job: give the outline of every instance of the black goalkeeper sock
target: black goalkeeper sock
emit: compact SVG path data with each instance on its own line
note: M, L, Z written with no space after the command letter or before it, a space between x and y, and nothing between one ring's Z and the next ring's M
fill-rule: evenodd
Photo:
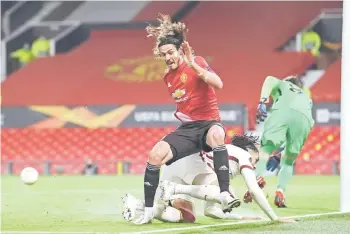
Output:
M144 189L145 203L145 207L153 207L155 195L159 183L160 173L160 166L156 166L149 163L147 163L147 166L145 171L144 180Z
M213 150L214 156L214 164L215 172L217 176L219 184L220 190L220 192L229 191L229 183L230 185L229 178L229 167L228 152L225 145L221 145L217 147L216 146Z

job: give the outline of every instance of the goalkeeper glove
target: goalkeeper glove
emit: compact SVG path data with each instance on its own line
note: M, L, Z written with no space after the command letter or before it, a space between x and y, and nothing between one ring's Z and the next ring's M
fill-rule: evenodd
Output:
M269 171L273 172L279 165L280 163L280 157L276 156L271 156L273 157L270 157L266 167L266 170Z
M259 103L258 108L257 106L256 120L258 124L262 122L266 119L267 115L267 108L265 103L267 99L266 98L262 98Z

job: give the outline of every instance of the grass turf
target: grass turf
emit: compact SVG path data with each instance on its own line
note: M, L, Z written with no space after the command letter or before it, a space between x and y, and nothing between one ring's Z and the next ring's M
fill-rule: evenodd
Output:
M1 231L35 231L68 232L137 232L173 228L215 224L234 221L230 220L216 220L203 217L202 201L195 201L196 211L198 218L196 224L169 224L156 221L149 225L136 226L125 222L120 215L121 196L128 192L138 197L143 198L143 176L98 176L94 177L74 176L42 176L37 183L31 186L24 185L16 176L2 176L2 205L1 209L2 223ZM290 216L337 211L339 207L339 187L340 181L338 176L295 176L288 187L287 196L287 209L275 209L279 216ZM288 231L292 233L309 231L318 233L325 231L333 233L334 229L338 231L346 227L350 230L349 222L350 216L342 215L307 219L294 224L261 223L239 224L232 226L217 227L206 229L180 231L176 233L209 233L218 232L222 233L245 232L271 232ZM256 204L243 204L241 208L237 209L237 213L244 215L257 215L265 217ZM276 177L267 177L268 184L264 190L272 203L276 181ZM243 196L246 191L245 185L240 177L232 182L239 195Z

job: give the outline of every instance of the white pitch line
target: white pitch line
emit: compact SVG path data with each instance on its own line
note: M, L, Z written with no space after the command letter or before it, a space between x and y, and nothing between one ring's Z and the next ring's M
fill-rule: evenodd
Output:
M181 231L197 229L203 229L207 228L225 226L236 225L240 224L253 223L268 222L269 220L264 219L266 220L250 220L252 221L247 220L235 222L222 223L218 224L206 225L187 227L179 228L174 228L155 230L139 232L129 232L119 233L122 234L140 234L157 233L168 232L177 231ZM282 217L285 218L300 218L315 217L324 215L343 214L348 213L346 212L327 212L329 213L325 213L311 214L298 216Z
M28 234L47 234L60 234L64 233L69 234L139 234L160 233L165 232L180 231L209 228L214 227L228 226L241 224L254 223L268 222L269 220L264 219L266 220L247 220L235 222L231 222L216 224L206 225L177 228L162 229L138 232L120 232L122 233L114 232L69 232L61 231L63 232L41 231L3 231L0 233L15 234L25 233ZM325 215L344 214L348 213L350 214L349 212L327 212L329 213L324 213L310 214L297 216L283 217L284 218L304 218L321 216Z

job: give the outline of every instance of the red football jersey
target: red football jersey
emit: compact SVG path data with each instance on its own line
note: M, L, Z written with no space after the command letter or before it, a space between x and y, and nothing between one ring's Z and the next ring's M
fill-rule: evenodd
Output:
M175 70L169 70L164 76L164 81L168 88L170 94L177 104L177 109L174 115L182 122L186 122L200 120L213 120L220 121L220 115L216 96L214 88L209 85L202 79L199 76L195 71L184 62ZM194 59L198 65L207 70L213 72L208 65L203 57L196 56Z

